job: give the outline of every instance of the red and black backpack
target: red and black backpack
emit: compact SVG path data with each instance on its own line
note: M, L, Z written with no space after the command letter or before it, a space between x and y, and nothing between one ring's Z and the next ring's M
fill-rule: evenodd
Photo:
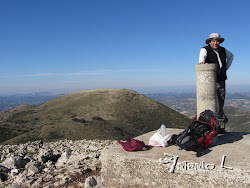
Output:
M198 120L194 121L189 125L185 131L178 136L176 140L176 144L182 149L184 149L188 151L195 151L197 152L197 156L201 156L201 151L208 147L214 137L217 136L218 132L218 124L214 114L211 110L206 110L202 112L201 112L199 117Z

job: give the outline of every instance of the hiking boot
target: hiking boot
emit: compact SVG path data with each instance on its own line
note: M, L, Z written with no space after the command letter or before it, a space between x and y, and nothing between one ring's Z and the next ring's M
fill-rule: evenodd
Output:
M220 121L220 123L218 129L218 133L221 134L225 134L226 130L225 132L225 124L227 124L223 121Z
M228 119L225 115L223 123L226 124L228 121Z
M217 119L221 122L225 123L225 125L228 121L228 119L226 115L222 115L224 116L217 116Z

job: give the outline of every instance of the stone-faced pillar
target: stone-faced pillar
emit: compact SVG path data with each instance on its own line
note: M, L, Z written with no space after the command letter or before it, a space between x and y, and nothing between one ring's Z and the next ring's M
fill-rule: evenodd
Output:
M197 118L198 118L200 113L205 110L209 109L215 113L217 112L217 108L216 97L217 97L215 83L216 85L217 73L217 65L215 64L197 64L195 67L196 71L196 75L197 103Z

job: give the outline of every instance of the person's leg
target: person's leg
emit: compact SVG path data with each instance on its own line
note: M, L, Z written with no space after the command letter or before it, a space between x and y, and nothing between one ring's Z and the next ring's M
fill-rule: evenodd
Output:
M220 82L216 84L217 94L217 100L218 108L217 117L221 123L220 124L220 128L223 129L225 129L225 125L228 121L228 119L225 114L223 109L224 105L225 97L225 81L221 81L223 82ZM221 132L225 132L222 130L221 130Z
M223 110L225 98L225 81L221 81L223 82L216 83L217 94L217 98L218 110L217 115L219 119L223 119L225 115Z

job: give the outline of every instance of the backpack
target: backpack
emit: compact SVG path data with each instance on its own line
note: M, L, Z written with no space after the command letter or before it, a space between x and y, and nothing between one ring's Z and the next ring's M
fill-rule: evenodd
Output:
M218 134L217 130L218 128L218 124L216 120L215 121L215 116L213 112L210 110L204 110L206 111L200 113L198 120L194 121L189 125L185 131L178 135L176 139L176 144L182 149L184 149L188 151L195 151L197 152L197 156L201 156L201 151L208 147L214 137Z
M216 117L214 113L215 112L213 112L210 110L206 110L202 112L199 114L199 116L198 120L201 122L203 122L208 123L213 126L214 125L217 130L219 126L219 122Z

